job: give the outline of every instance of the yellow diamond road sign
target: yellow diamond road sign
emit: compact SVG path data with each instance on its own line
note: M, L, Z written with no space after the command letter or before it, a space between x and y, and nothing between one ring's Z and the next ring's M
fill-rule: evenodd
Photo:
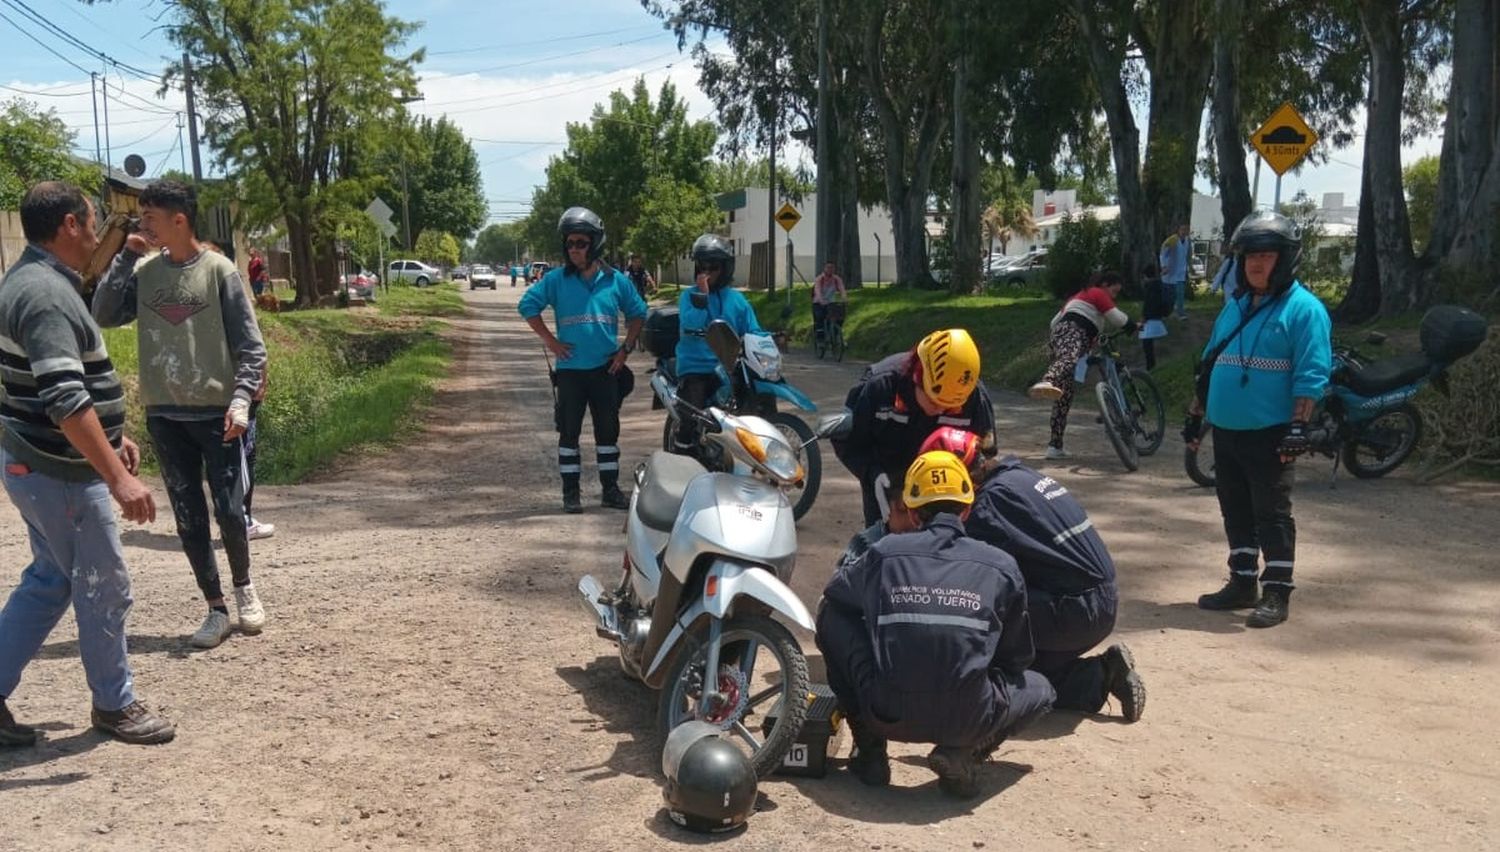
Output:
M802 217L800 213L790 202L783 204L776 213L774 217L775 219L785 231L789 233L800 221Z
M1308 152L1319 138L1290 103L1284 103L1253 133L1250 142L1266 162L1278 175L1282 175L1296 165Z

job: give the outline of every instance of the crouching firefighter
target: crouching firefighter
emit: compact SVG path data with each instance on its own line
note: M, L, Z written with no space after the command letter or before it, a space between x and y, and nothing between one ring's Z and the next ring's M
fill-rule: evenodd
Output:
M549 271L526 291L519 304L519 312L556 360L555 374L559 469L562 479L564 512L582 512L580 483L582 467L579 443L585 409L592 419L603 507L626 509L630 502L619 487L619 412L626 358L636 345L648 308L626 276L599 261L607 237L599 216L584 208L575 206L563 213L558 226L566 263ZM556 333L549 329L540 314L549 307L553 310ZM618 341L618 317L623 314L627 322L623 344Z
M976 485L975 501L965 525L970 536L1004 551L1015 559L1025 583L1029 621L1037 656L1030 668L1046 677L1057 693L1054 709L1096 714L1113 695L1128 723L1138 721L1145 707L1146 691L1127 646L1113 643L1101 654L1083 656L1111 636L1116 622L1118 599L1115 566L1105 544L1078 500L1063 485L1020 462L1014 455L995 459L993 450L983 452L979 436L946 426L931 434L922 451L947 450L964 461Z
M1055 693L1044 677L1028 670L1034 656L1024 583L1014 558L965 534L964 520L974 500L974 487L963 462L947 451L921 454L905 473L902 502L891 510L906 513L916 531L886 535L851 565L840 569L826 588L818 611L816 641L825 659L829 683L853 732L856 751L848 766L864 783L880 787L890 782L887 740L934 744L927 761L945 792L962 798L977 794L977 767L1010 735L1049 710Z

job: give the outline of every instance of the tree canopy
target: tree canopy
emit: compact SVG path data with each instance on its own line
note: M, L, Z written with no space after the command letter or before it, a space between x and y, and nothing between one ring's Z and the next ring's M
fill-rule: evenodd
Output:
M102 174L97 167L75 158L69 153L76 137L52 109L42 111L27 101L14 98L0 107L0 210L16 210L31 185L44 180L65 180L80 186L87 192L97 191Z

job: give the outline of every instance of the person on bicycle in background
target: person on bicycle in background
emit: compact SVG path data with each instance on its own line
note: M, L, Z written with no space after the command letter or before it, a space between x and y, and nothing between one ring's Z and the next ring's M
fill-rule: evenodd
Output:
M832 259L824 263L822 272L814 279L812 297L812 307L815 337L824 337L830 306L837 304L842 305L847 302L847 295L844 283L836 271L836 264ZM843 308L835 308L834 322L842 322L843 317L839 313Z
M641 332L648 308L624 275L600 261L606 237L603 223L595 213L580 206L565 211L557 224L566 263L550 270L524 292L517 310L557 361L553 379L556 386L555 422L558 433L558 462L562 483L564 512L574 514L582 512L580 438L585 410L592 416L602 507L627 509L630 502L619 487L620 373ZM540 314L549 306L553 310L557 332L550 330ZM618 318L623 313L627 324L623 344L618 341Z
M1057 693L1054 709L1096 714L1113 695L1127 723L1138 721L1144 711L1146 691L1127 646L1113 643L1101 654L1082 656L1112 635L1119 605L1115 565L1101 537L1078 500L1063 485L1022 463L1014 454L998 459L994 447L984 447L979 435L943 426L925 441L922 451L947 450L964 462L976 486L975 502L964 526L971 537L1000 549L1014 558L1024 579L1036 656L1030 668L1046 677Z
M1115 305L1124 284L1118 272L1105 271L1092 276L1084 288L1069 299L1051 321L1051 336L1049 342L1050 365L1043 378L1031 386L1028 392L1033 399L1054 401L1050 425L1050 437L1045 457L1051 461L1070 457L1064 449L1064 435L1075 389L1075 370L1079 362L1092 348L1102 333L1109 327L1121 327L1127 333L1134 333L1137 324Z
M836 456L861 484L864 523L867 527L884 518L885 491L891 483L899 483L927 436L940 425L949 425L986 435L995 432L993 405L980 377L980 352L970 334L965 329L944 329L928 334L910 351L892 355L868 367L846 398L845 407L851 414L852 427L847 437L830 439Z
M682 292L679 302L680 337L676 345L677 393L680 399L697 408L704 408L721 385L717 372L720 362L707 343L704 333L713 320L727 321L738 337L751 332L764 334L753 309L744 295L732 287L735 259L731 244L723 237L709 233L698 237L692 248L695 286ZM698 442L698 423L691 417L679 416L674 437L674 452L691 455Z
M1022 578L1013 557L966 534L964 523L975 497L973 484L962 462L946 451L919 455L902 476L902 501L892 506L892 518L902 514L913 531L885 536L853 564L836 572L826 587L818 608L815 640L825 660L829 685L850 725L856 751L847 765L866 786L885 786L891 781L887 741L934 744L927 759L945 793L963 798L977 794L977 767L1009 736L1048 711L1055 692L1041 675L1029 669L1035 656Z
M1295 459L1309 448L1308 423L1328 384L1332 365L1331 320L1321 301L1296 279L1302 251L1302 231L1290 218L1262 209L1243 219L1230 240L1236 263L1236 294L1225 306L1216 321L1200 367L1200 382L1182 434L1190 449L1197 450L1205 415L1213 427L1216 488L1227 538L1229 579L1220 591L1199 597L1198 606L1212 611L1255 607L1245 624L1251 627L1272 627L1287 620L1294 567L1296 530L1291 508ZM1264 555L1264 573L1257 570Z

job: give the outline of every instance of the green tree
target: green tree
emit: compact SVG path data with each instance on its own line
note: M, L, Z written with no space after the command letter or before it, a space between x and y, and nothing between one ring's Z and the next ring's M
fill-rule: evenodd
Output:
M91 193L98 189L102 175L97 167L79 161L68 154L76 138L51 108L43 111L27 101L17 98L0 107L0 210L16 210L29 187L42 180L62 180L71 182Z
M1437 204L1440 157L1428 155L1403 169L1403 176L1414 246L1419 253L1426 247L1430 238Z
M720 213L711 195L702 187L663 177L655 177L649 181L636 224L627 235L627 248L641 254L647 264L667 262L686 253L698 236L715 228L720 221Z
M1093 273L1114 266L1120 256L1120 229L1117 221L1100 222L1089 212L1079 217L1065 216L1059 227L1057 238L1048 249L1046 275L1049 289L1056 298L1064 298L1079 290Z
M401 186L409 188L411 225L414 234L434 228L467 239L484 224L487 213L478 158L470 142L460 129L445 116L435 122L429 118L420 119L409 135L404 177L400 174L401 162L393 163L388 151L384 159L394 167L389 179L398 198Z
M500 224L492 224L481 230L475 240L472 251L472 257L483 263L500 266L508 265L520 256L524 247L524 222L519 221Z
M629 94L617 90L610 94L607 104L597 104L587 122L567 124L568 147L548 163L546 184L533 193L532 212L526 221L526 235L530 245L558 251L556 224L564 210L573 206L586 206L600 216L613 239L634 233L643 207L647 204L648 184L655 178L706 190L709 180L709 161L718 133L709 121L688 121L686 104L671 83L664 83L654 101L642 78L637 80Z
M223 167L242 176L252 216L268 222L278 217L285 222L299 304L310 305L335 284L329 276L339 222L368 202L375 175L357 157L368 137L400 116L399 99L416 93L415 64L422 60L422 50L402 55L399 48L417 27L385 14L384 5L375 0L176 0L167 8L173 19L169 32L175 44L197 59L193 70L206 139ZM173 65L168 77L181 77L183 68Z
M447 269L457 266L460 261L461 251L458 240L452 235L435 229L429 229L423 231L416 240L414 252L421 261Z

